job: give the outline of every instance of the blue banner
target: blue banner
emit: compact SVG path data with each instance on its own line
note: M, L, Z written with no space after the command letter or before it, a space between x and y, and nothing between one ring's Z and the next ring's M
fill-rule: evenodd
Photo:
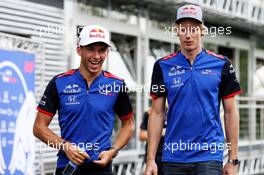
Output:
M17 51L3 50L0 49L0 174L9 175L18 175L25 174L27 175L34 174L34 164L35 152L34 137L32 133L32 129L35 116L35 99L34 95L35 79L35 58L34 54L31 54Z

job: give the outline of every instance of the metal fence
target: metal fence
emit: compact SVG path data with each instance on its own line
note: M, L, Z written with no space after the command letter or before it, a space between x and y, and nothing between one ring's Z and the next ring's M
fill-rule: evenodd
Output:
M239 175L243 175L264 174L264 137L263 139L264 131L264 99L260 98L252 97L237 97L238 102L238 106L240 113L240 130L239 151L238 156L240 160L240 163L238 167ZM113 170L114 174L119 175L143 175L144 170L146 165L144 161L144 157L145 151L133 149L134 150L130 150L122 151L119 155L113 162ZM45 162L43 165L41 174L52 174L55 168L55 162L45 160ZM225 155L224 163L227 159L227 150Z
M238 106L240 113L240 130L239 151L238 155L240 162L238 168L239 175L264 174L264 112L264 99L257 97L237 97L238 102ZM113 166L114 173L118 175L142 175L146 166L144 160L144 151L138 152L135 150L134 152L130 151L124 152L118 159L114 161ZM227 151L225 151L225 158L224 163L227 159Z

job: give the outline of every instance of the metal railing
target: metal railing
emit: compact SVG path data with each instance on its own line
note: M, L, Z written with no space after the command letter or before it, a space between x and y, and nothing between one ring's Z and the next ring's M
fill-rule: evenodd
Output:
M145 165L144 158L145 153L144 151L138 152L135 149L134 151L130 150L132 151L128 151L121 153L121 154L118 158L114 160L113 165L113 171L115 175L142 175L145 169Z
M241 141L239 145L239 155L240 163L238 168L239 170L239 175L244 175L259 174L264 173L264 141L262 140L260 141Z
M264 174L264 142L263 140L261 141L257 141L249 142L251 141L243 142L239 143L239 158L240 162L238 166L238 174L241 175L245 175ZM125 154L117 159L118 160L113 162L113 168L114 174L119 175L143 175L146 165L144 161L144 152L140 152L142 153L134 153L133 155L127 154ZM226 162L227 158L227 152L225 152L225 156L224 163Z
M239 152L239 156L240 162L238 167L239 175L248 175L259 174L264 173L264 111L264 98L254 97L237 97L238 102L238 106L240 113L240 131ZM118 159L114 161L113 166L114 173L118 175L142 175L146 166L144 160L144 151L140 152L132 151L124 152ZM226 162L227 158L227 151L225 151L224 156L225 157L224 162Z
M240 114L240 139L243 140L264 140L264 97L239 97L238 100L238 106Z
M257 97L237 97L238 102L238 106L240 113L240 130L239 151L238 155L240 162L238 167L239 175L245 175L264 174L264 117L264 99ZM143 175L144 170L146 165L144 159L145 151L133 149L134 150L128 150L121 152L119 156L113 161L113 170L114 174L119 175ZM45 162L47 163L44 167L45 173L41 174L49 174L53 172L55 167L55 161L53 165L51 162ZM227 159L227 151L225 151L224 156L224 163Z
M264 98L248 97L238 97L238 107L240 111L240 132L239 151L239 155L240 163L238 167L239 175L247 175L260 174L264 173L264 137L263 139L264 131ZM113 162L113 170L114 174L119 175L143 175L144 170L146 165L144 161L144 157L145 153L144 150L139 151L135 150L128 150L120 153L120 154ZM47 161L43 169L45 172L41 174L49 174L53 172L55 167L55 161L53 165L50 161ZM227 152L225 152L225 158L224 162L226 162L227 156ZM252 123L256 120L255 124L253 126ZM249 121L253 119L250 123Z

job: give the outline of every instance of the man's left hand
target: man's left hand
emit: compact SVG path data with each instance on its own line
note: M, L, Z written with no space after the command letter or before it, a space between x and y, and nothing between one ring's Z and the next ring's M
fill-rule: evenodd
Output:
M237 175L237 165L234 165L230 163L226 163L223 169L223 175Z
M109 150L107 151L102 151L99 155L99 156L98 160L92 161L95 163L103 167L105 167L112 159L114 155L114 151L113 150Z

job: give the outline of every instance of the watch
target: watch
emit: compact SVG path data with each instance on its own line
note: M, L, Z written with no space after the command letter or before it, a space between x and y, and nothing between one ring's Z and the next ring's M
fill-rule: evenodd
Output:
M231 160L233 159L228 159L227 163L230 163L234 165L238 165L240 161L237 159Z

